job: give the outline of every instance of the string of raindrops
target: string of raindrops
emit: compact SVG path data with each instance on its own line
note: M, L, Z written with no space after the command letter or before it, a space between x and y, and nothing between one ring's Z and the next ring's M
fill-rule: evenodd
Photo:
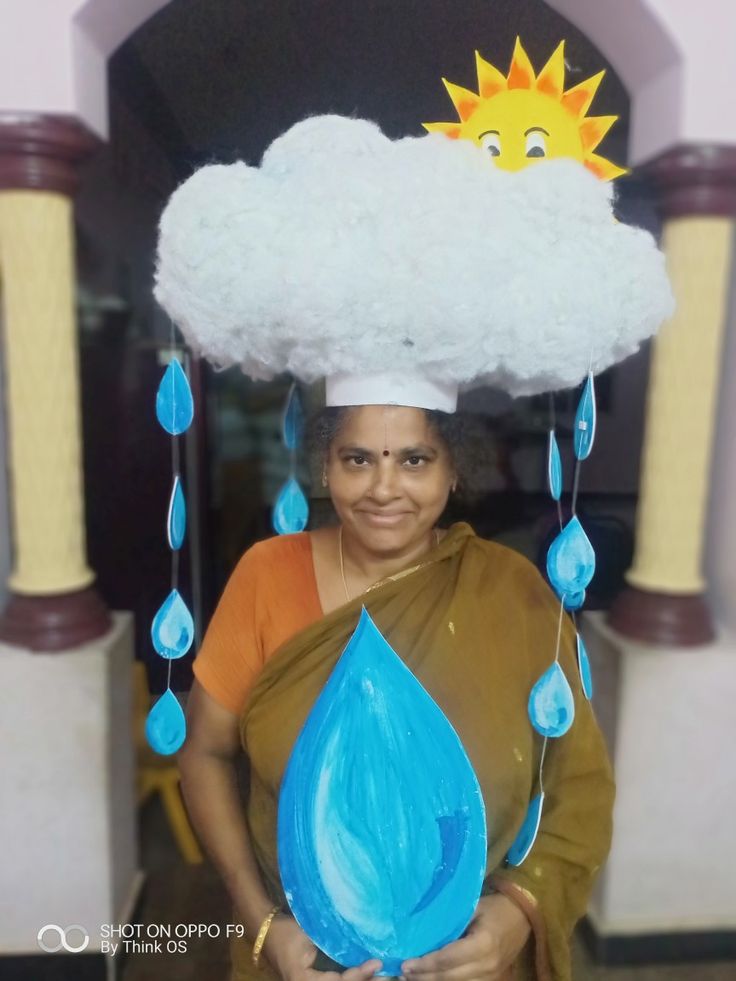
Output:
M596 424L596 406L593 374L590 370L576 409L573 434L575 462L570 520L564 526L560 501L562 490L562 463L555 430L554 403L551 395L551 426L548 436L547 473L550 495L556 503L560 530L548 549L546 565L548 578L560 601L554 661L533 686L528 701L528 713L532 726L543 738L538 774L538 792L530 801L524 821L506 857L507 862L515 867L521 865L530 853L540 827L545 797L543 773L548 740L562 737L568 732L574 721L574 697L568 680L559 662L563 617L566 610L570 613L576 630L576 656L581 687L586 700L592 697L592 678L588 656L583 639L578 629L575 614L583 605L587 588L595 572L595 552L576 514L580 465L590 454L594 443Z
M180 437L190 428L194 415L193 400L188 378L176 353L172 325L170 343L172 355L159 386L156 397L156 417L160 425L171 437L171 458L172 482L166 520L166 538L171 557L170 591L154 616L151 627L151 639L156 653L168 661L167 688L150 710L146 722L146 738L153 750L162 755L172 755L182 746L186 738L186 722L183 710L171 687L171 662L182 657L191 649L194 637L193 617L178 588L179 554L186 535L187 511L180 470Z

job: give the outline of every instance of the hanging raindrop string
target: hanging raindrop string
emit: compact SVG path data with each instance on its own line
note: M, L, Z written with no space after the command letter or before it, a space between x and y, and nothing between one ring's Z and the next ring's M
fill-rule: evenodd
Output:
M186 737L186 724L181 705L171 689L172 660L183 656L190 650L194 636L193 618L179 591L179 553L186 534L186 504L180 473L180 447L178 437L188 429L193 419L193 402L190 385L177 355L172 322L170 336L171 357L158 389L156 400L156 416L161 427L172 436L171 451L172 482L166 524L166 534L171 556L169 593L154 617L151 628L152 643L158 654L168 660L166 690L153 706L146 721L146 735L151 748L163 755L170 755L180 748Z
M524 820L507 855L507 863L518 867L532 850L539 829L544 805L544 763L549 739L563 737L573 724L575 712L574 698L570 684L559 662L564 611L570 611L576 632L576 656L582 692L587 699L592 698L592 679L588 657L583 640L578 630L574 611L583 605L586 590L595 572L595 552L575 512L581 462L589 456L593 446L596 424L595 392L592 370L590 370L576 411L573 439L575 462L570 521L563 527L560 499L562 488L562 465L555 432L554 398L550 396L551 426L549 432L547 469L550 494L557 504L560 531L551 544L547 556L547 575L560 601L555 653L552 663L532 687L528 703L528 714L532 725L543 737L538 773L538 792L531 800Z
M282 439L290 454L290 463L289 476L279 492L272 513L272 525L277 534L288 534L303 531L307 524L309 513L308 503L296 476L296 453L303 440L304 416L297 386L295 382L290 387L282 422Z

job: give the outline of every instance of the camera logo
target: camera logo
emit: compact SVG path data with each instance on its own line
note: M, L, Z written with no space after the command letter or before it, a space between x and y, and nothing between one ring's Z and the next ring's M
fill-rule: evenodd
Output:
M83 951L87 948L90 938L86 930L81 926L76 924L63 928L55 924L47 924L40 929L37 936L37 941L40 948L47 953L56 953L62 949L70 953L78 953ZM69 942L69 934L76 931L82 936L81 942L75 946Z

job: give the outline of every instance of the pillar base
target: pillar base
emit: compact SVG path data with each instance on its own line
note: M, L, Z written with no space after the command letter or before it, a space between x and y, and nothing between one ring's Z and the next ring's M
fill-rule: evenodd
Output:
M110 630L112 621L108 610L94 587L90 586L81 590L63 594L34 596L12 593L0 620L0 641L33 651L44 652L61 651L84 644L101 636Z
M716 638L708 605L704 594L692 594L676 595L645 590L637 587L628 587L615 599L608 616L608 625L625 637L649 644L683 647L696 646L709 643Z

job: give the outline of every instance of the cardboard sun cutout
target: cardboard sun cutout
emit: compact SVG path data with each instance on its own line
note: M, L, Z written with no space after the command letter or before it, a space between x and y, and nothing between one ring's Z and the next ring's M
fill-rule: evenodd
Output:
M594 152L618 116L585 116L606 71L600 72L565 91L564 41L560 43L537 76L518 37L507 77L476 52L478 94L443 79L461 122L438 122L422 124L430 132L440 132L453 139L468 139L487 150L496 165L506 170L517 171L541 159L565 157L577 160L602 180L611 180L628 172Z

